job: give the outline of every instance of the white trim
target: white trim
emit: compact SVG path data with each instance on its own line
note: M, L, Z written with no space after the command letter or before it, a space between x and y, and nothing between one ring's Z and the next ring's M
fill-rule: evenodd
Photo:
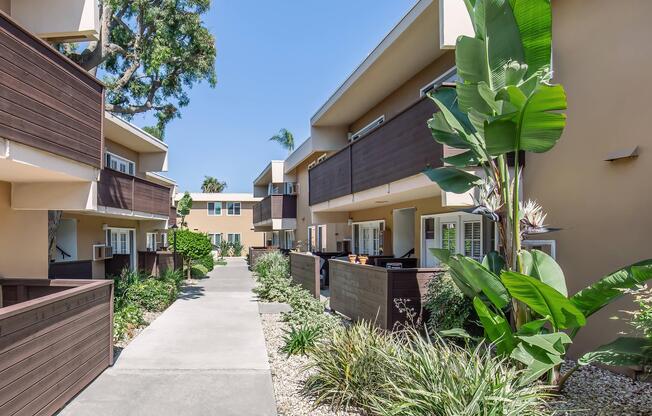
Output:
M456 74L457 72L456 66L454 66L447 70L441 75L436 78L432 81L420 88L419 93L420 97L424 97L428 92L434 90L438 88L448 79L452 76Z
M137 266L137 241L136 228L117 227L105 226L103 228L106 240L106 245L113 247L111 244L110 238L107 238L107 231L109 231L109 236L111 231L126 231L128 236L132 230L133 232L133 237L129 243L130 269L132 271L136 270ZM112 254L125 254L123 253L117 253L114 249Z
M522 242L522 246L530 246L545 245L549 245L550 247L550 254L553 259L556 259L556 240L523 240Z
M226 206L226 216L241 216L242 210L242 206L241 202L237 201L227 201ZM230 214L229 211L229 204L233 204L233 209L235 213L235 204L237 204L239 209L237 214Z
M230 236L238 235L238 241L241 245L242 243L242 234L238 232L235 233L226 233L227 239L226 241L230 242L228 243L232 243L230 240Z
M349 142L353 142L365 136L373 131L382 125L385 121L385 115L383 114L356 132L351 134L350 139L349 137ZM319 158L318 161L319 164Z
M223 214L224 205L222 201L210 201L208 202L207 203L207 216L222 216ZM216 204L219 204L220 208L219 214L215 214L215 208ZM214 204L214 207L212 212L209 207L210 204Z

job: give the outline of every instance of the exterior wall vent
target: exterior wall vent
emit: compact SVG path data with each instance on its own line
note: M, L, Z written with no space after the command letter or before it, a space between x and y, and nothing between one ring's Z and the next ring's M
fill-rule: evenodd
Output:
M381 125L385 122L385 117L386 116L382 115L358 131L349 136L349 142L353 142L371 132Z

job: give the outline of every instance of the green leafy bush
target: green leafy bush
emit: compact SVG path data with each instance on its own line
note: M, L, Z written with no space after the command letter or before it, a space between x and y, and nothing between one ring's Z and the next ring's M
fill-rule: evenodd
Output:
M164 271L160 278L160 279L164 281L171 282L179 289L180 289L183 283L184 278L183 274L181 270L175 270L171 268Z
M453 280L448 272L443 272L437 274L429 281L424 306L427 312L428 318L427 322L429 327L434 331L439 331L457 328L467 328L469 317L472 315L473 307L471 300L463 294Z
M119 342L132 334L132 331L140 327L146 323L143 316L143 311L139 306L132 303L124 303L124 302L114 309L113 324L113 338L114 342Z
M259 257L253 269L254 272L257 278L263 278L267 276L273 265L278 264L284 265L289 263L282 253L275 251L273 252L265 253ZM289 264L288 267L288 275L289 273Z
M200 264L195 264L191 266L191 276L194 277L203 277L207 276L208 270L204 265Z
M307 324L300 327L291 327L291 329L285 331L284 339L284 345L280 350L288 355L305 355L314 348L315 345L321 334L320 328Z
M292 284L289 290L286 292L287 298L286 302L292 307L291 311L282 314L282 320L292 326L309 325L320 330L322 334L328 333L340 323L340 319L335 315L325 312L325 307L324 303L314 297L306 290L297 285Z
M206 234L194 232L186 229L183 229L176 232L176 249L183 257L183 258L187 272L187 277L190 278L191 269L193 264L200 260L211 253L213 246Z
M176 298L178 293L176 285L171 282L154 278L150 278L137 282L129 287L126 295L130 303L138 306L144 310L154 312L161 311L167 308Z
M231 243L226 240L222 240L219 245L219 251L220 257L227 257L231 256L231 251L232 247Z
M237 257L241 257L244 247L240 242L235 242L231 244L232 256Z
M205 267L208 272L212 271L214 268L215 264L215 260L213 256L212 252L201 258L198 262L198 264L200 264Z
M630 316L630 324L647 338L652 339L652 288L642 287L635 290L628 291L634 298L634 302L637 306L637 309L633 311L627 312Z

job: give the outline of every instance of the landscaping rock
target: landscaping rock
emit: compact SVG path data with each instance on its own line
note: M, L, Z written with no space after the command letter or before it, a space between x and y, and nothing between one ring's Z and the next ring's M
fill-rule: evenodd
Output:
M621 375L593 366L585 366L577 370L569 379L564 388L563 395L558 402L553 403L552 407L558 411L560 415L597 415L601 416L612 415L627 416L652 415L652 383L637 381L625 376ZM571 361L567 361L562 368L564 373L575 364Z
M279 351L283 344L283 324L280 314L266 314L261 316L274 387L278 416L338 416L359 415L359 413L345 412L336 412L325 406L320 406L316 408L310 398L301 395L301 387L308 374L304 369L308 361L306 357L300 356L288 356L284 353Z

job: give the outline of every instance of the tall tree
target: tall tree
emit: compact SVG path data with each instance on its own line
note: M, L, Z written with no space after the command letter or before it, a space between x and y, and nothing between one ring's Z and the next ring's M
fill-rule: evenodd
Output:
M61 50L85 69L101 76L107 85L106 110L126 118L153 111L158 121L157 125L162 131L167 122L180 115L178 109L189 104L187 89L202 81L206 81L212 86L216 85L215 64L216 51L214 38L200 18L209 10L211 0L100 0L100 32L98 41L85 44L82 48L68 44L59 46Z
M177 204L177 212L181 217L181 228L186 227L185 218L189 214L193 204L192 196L186 191L183 196Z
M292 133L283 127L276 135L273 136L268 140L278 142L282 147L286 149L290 152L294 150L294 137Z
M204 180L201 187L203 193L219 193L224 191L227 186L227 182L220 182L217 178L210 176L205 176Z

